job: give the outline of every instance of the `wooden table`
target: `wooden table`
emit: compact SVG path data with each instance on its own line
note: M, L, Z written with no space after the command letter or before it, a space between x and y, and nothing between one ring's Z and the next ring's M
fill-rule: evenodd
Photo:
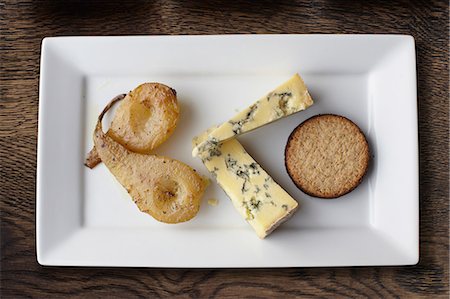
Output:
M448 105L448 1L380 1L321 0L300 2L290 1L218 1L53 1L10 1L0 3L1 45L0 159L1 231L1 296L5 298L21 296L46 297L97 297L101 296L128 297L258 297L275 296L283 298L298 297L418 297L449 298L449 244ZM417 45L420 157L420 246L421 256L419 265L406 267L301 268L285 269L219 270L68 268L41 267L36 263L35 240L35 191L39 66L40 44L43 37L67 35L98 35L223 34L228 33L392 33L414 35Z

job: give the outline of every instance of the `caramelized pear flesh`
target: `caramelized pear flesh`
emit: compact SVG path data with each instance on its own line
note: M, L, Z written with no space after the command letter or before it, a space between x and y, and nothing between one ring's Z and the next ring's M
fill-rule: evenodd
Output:
M125 97L115 112L113 120L109 129L106 134L128 149L134 152L147 154L168 139L171 135L176 127L180 112L175 90L163 84L157 83L143 83L129 93L118 97ZM86 159L85 165L91 168L95 167L101 160L94 147L89 153Z
M94 143L97 153L101 160L124 188L128 191L133 200L141 211L149 214L157 220L166 223L177 223L190 220L198 213L202 196L208 184L207 180L197 174L195 170L182 162L162 156L148 155L132 152L117 142L102 130L102 120L104 115L119 98L115 98L108 104L100 115L94 133Z

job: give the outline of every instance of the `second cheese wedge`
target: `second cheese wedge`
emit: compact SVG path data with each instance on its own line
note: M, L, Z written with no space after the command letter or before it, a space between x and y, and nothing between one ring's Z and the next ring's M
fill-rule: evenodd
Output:
M286 220L294 213L298 206L297 202L269 176L265 170L251 157L237 140L233 138L222 143L217 146L213 154L209 151L200 153L199 156L210 173L214 176L218 183L229 197L237 210L248 222L253 228L260 238L264 238L274 230L279 225ZM194 146L200 143L206 139L209 131L194 139Z
M250 131L279 119L300 111L305 109L312 105L313 101L301 77L297 73L287 81L247 108L243 110L226 122L221 125L209 134L208 138L203 142L194 147L192 154L195 158L200 152L206 151L218 144L233 137Z

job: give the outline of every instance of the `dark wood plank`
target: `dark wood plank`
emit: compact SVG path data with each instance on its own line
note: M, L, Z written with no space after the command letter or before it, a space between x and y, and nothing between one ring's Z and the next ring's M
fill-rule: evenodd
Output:
M126 297L314 297L417 297L448 298L449 175L448 170L448 1L326 1L180 1L170 0L148 1L8 1L0 2L1 49L0 58L0 188L1 210L1 296L5 298L20 297L99 297L103 296ZM370 267L352 268L221 270L152 269L66 268L41 267L35 261L35 185L40 40L46 36L76 35L183 34L221 34L225 33L396 33L414 35L417 44L420 157L420 188L421 218L420 241L421 259L419 265L407 267Z

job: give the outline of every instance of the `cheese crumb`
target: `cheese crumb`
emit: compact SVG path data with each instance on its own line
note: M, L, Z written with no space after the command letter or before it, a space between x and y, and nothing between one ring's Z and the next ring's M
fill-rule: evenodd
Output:
M219 201L217 199L211 198L212 199L208 199L208 203L210 206L214 206L214 207L218 205Z

